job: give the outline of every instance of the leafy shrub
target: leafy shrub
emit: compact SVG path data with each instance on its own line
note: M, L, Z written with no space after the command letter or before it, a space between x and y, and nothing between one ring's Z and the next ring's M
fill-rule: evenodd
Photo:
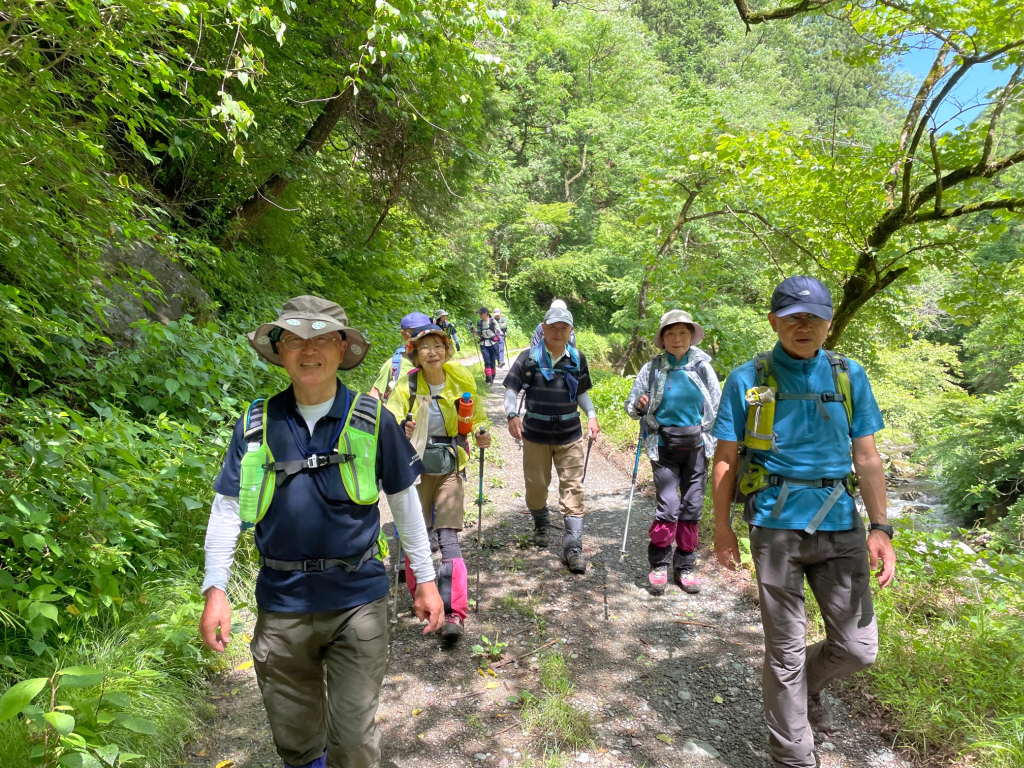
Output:
M996 394L972 397L965 394L947 399L934 418L939 428L939 439L929 453L937 462L941 480L947 492L950 508L968 518L983 516L988 524L1004 516L1024 491L1024 365L1014 370L1012 383Z
M595 407L604 437L619 449L626 449L637 444L639 425L625 413L624 404L629 394L635 377L623 377L598 371L591 371L596 385L589 391Z
M875 603L880 629L879 661L867 671L872 681L871 689L900 725L901 738L924 755L953 750L976 751L986 768L1014 768L1021 765L1020 713L1024 707L1024 557L988 552L978 555L962 547L948 532L928 533L902 529L894 541L898 561L897 580L890 588L876 592Z
M944 433L945 423L933 417L949 396L955 397L961 391L958 386L959 363L956 348L919 339L904 347L895 348L885 347L877 350L875 359L866 364L872 390L885 420L887 434L898 440L910 439L920 446L929 443L935 434Z

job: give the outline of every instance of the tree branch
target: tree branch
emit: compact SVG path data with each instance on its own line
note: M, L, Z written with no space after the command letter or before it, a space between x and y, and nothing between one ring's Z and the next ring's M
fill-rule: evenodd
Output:
M586 167L587 143L586 141L584 142L582 156L582 165L580 170L571 178L565 177L565 193L567 202L571 202L570 189L570 185L579 179L585 171Z
M1016 213L1019 207L1024 214L1024 198L1002 198L963 205L953 208L943 209L937 208L927 212L917 214L913 219L913 223L919 223L944 220L988 210L1006 209Z
M351 85L342 90L337 90L314 121L282 170L274 173L255 190L230 216L226 235L219 242L220 247L230 248L240 235L252 227L272 206L272 201L277 200L297 175L294 169L320 152L351 102L353 91Z
M1024 63L1017 66L993 110L986 133L982 159L983 164L988 161L995 148L995 137L997 125L1004 109L1020 82L1021 75L1024 70Z
M940 49L928 73L922 82L904 121L897 147L898 155L889 171L892 177L887 196L887 201L891 206L895 201L895 196L899 175L905 159L906 148L911 132L918 123L921 111L935 85L946 73L945 60L949 52L949 46L943 45Z
M833 3L835 0L801 0L793 5L780 7L762 11L752 12L746 0L733 0L736 8L748 31L751 25L790 18L802 13L823 8Z
M938 153L937 143L934 131L929 131L929 141L933 164L933 169L936 181L935 208L935 213L941 212L942 202L942 180L940 163Z

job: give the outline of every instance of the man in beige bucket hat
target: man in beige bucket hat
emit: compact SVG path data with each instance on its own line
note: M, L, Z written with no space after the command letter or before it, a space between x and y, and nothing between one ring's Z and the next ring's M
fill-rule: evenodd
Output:
M266 399L252 402L237 423L217 480L206 541L205 608L200 623L201 639L213 650L223 652L230 639L231 616L226 592L240 529L253 525L260 566L255 593L258 612L250 651L277 750L288 768L376 768L380 762L379 733L375 719L388 650L387 611L388 580L382 559L388 553L378 511L379 488L384 491L417 581L413 611L435 632L444 621L444 607L435 583L426 528L414 484L424 466L394 417L376 399L350 391L337 377L337 370L351 370L364 360L368 345L363 334L349 325L345 311L339 305L313 295L288 300L276 321L261 324L247 339L264 360L287 370L292 386Z

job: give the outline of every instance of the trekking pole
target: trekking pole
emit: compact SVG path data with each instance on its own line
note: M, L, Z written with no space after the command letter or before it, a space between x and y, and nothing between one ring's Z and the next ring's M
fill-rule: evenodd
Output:
M626 554L626 545L632 504L634 495L640 457L644 436L643 429L641 429L637 449L632 477L632 481L622 542L620 553L620 563L624 562Z
M595 438L588 436L588 442L581 484L585 484L585 482L591 449Z
M482 525L483 491L483 485L485 449L480 448L479 469L478 514L478 551L476 567L476 583L474 613L479 613L480 595L480 576L483 554ZM479 435L485 434L487 430L482 426L479 431Z

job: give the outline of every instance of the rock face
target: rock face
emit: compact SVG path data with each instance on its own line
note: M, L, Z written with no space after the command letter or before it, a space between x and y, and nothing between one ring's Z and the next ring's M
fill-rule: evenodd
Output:
M114 273L132 288L115 285L108 286L106 291L111 303L105 312L109 335L123 338L129 336L131 324L143 318L164 323L180 319L187 314L201 316L211 299L191 273L149 244L137 241L123 246L113 246L107 249L105 257Z

